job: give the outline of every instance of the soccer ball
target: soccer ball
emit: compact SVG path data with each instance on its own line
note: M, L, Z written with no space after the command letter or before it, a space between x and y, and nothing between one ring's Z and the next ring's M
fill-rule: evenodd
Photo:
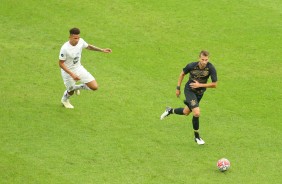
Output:
M218 169L222 172L227 171L230 167L230 161L228 159L224 158L223 158L219 160L218 159L217 165Z

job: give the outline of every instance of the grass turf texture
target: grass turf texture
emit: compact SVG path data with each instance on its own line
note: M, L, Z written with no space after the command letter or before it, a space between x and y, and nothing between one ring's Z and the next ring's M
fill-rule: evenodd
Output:
M12 1L3 0L0 7L0 38L1 81L0 167L0 183L147 183L264 183L278 183L281 179L281 119L281 76L282 66L280 57L281 33L281 1L256 1L246 0L231 2L221 0L211 1L181 1L177 0L159 1L83 1L79 2L57 1ZM200 49L208 49L211 54L211 61L217 67L219 82L217 90L208 89L201 103L200 131L207 145L199 146L193 142L191 117L172 116L160 122L159 117L167 104L177 108L183 106L182 102L175 97L175 88L180 71L189 62L197 60ZM58 65L58 53L61 46L68 38L68 29L75 26L81 28L81 36L88 42L103 48L108 47L114 49L112 54L84 51L82 61L83 65L95 76L101 88L96 92L82 91L82 95L71 99L75 109L69 110L61 107L60 99L64 90ZM216 168L217 160L223 157L229 158L231 165L229 172L221 173Z

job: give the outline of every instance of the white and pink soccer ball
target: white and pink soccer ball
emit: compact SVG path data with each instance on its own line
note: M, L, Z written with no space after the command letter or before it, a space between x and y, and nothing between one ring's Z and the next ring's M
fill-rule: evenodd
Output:
M222 172L227 171L230 167L230 161L229 160L225 158L220 158L222 159L218 160L217 165L218 169Z

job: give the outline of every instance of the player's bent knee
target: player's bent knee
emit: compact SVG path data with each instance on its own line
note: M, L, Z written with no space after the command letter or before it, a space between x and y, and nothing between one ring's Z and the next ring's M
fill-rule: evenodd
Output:
M193 113L193 116L198 117L200 117L200 112L197 112Z
M200 117L200 111L199 107L197 107L192 110L193 112L193 116L196 117Z
M85 84L87 85L89 89L93 91L98 90L98 86L97 82L93 81L92 82Z
M184 108L183 113L184 115L188 116L190 113L190 111L185 109Z
M89 88L93 91L98 90L98 86L92 86Z

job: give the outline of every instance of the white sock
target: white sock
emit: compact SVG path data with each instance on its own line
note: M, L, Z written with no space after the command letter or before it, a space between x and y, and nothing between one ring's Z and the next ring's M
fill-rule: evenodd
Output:
M69 99L71 95L68 94L67 89L64 93L62 98L65 100Z
M91 89L85 84L78 84L80 85L75 85L74 88L74 90L80 89L89 90Z

